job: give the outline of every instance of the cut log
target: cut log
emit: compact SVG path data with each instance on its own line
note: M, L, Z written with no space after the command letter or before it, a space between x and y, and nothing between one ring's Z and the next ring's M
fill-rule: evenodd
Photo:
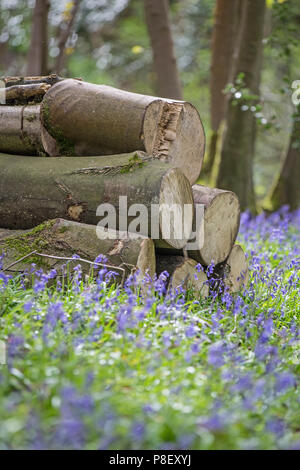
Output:
M210 188L199 185L193 185L194 204L204 205L204 225L202 220L197 221L195 216L193 230L197 234L197 238L199 242L199 249L188 251L189 256L205 266L209 266L212 262L218 264L226 260L230 253L237 237L240 223L240 210L238 197L233 192Z
M158 255L156 263L157 265L157 274L158 276L165 271L169 273L168 284L168 290L175 290L181 287L185 290L189 289L193 290L196 296L207 297L209 293L209 289L206 274L197 268L198 263L194 260L178 256L170 256Z
M5 252L4 263L4 270L8 269L13 272L18 272L29 268L33 262L47 270L67 262L60 258L69 258L76 254L80 259L93 262L102 253L106 259L103 263L109 266L122 268L115 272L120 275L121 280L123 271L126 276L139 270L139 278L143 279L147 274L153 278L155 273L155 251L153 241L145 237L135 238L130 238L128 233L122 233L122 238L113 240L114 235L104 228L68 221L60 219L45 222L32 230L21 233L17 232L10 236L2 239L0 229L0 255ZM90 270L93 265L77 260L73 262L82 265L85 272ZM19 259L24 260L19 263L13 264Z
M35 104L41 102L45 94L51 87L51 85L44 83L37 83L39 84L19 85L15 85L4 89L4 97L6 105L16 105Z
M19 85L31 85L38 84L42 83L51 85L51 86L63 80L64 79L55 74L52 74L48 76L44 76L22 77L1 77L0 80L4 83L6 88Z
M229 292L234 293L239 292L243 287L247 286L249 280L249 276L248 265L245 253L240 245L236 244L232 249L230 254L226 262L219 264L221 265L216 266L214 275L218 278L223 280L224 286L228 288Z
M40 106L38 104L33 106L0 106L0 151L15 154L31 155L40 154L43 150L41 139Z
M137 150L144 151L181 169L191 183L195 183L200 173L205 147L205 134L199 115L195 107L185 102L169 100L127 92L102 85L96 85L71 79L67 79L54 85L46 94L41 106L41 119L46 132L44 139L45 150L52 156L69 155L106 155L131 152ZM48 143L47 134L52 137ZM53 146L53 138L57 144Z
M194 211L193 226L194 239L189 241L187 248L188 256L204 266L209 266L212 262L216 265L227 259L232 249L238 233L240 220L240 211L238 198L233 192L210 188L199 185L193 185L193 193L195 209ZM164 246L158 250L163 254L179 255L180 253L169 247L165 248Z
M184 206L193 204L192 191L188 181L179 169L173 168L158 161L150 161L142 154L136 153L99 158L95 157L61 157L56 159L28 157L0 154L0 224L3 228L18 229L32 228L46 220L63 218L95 225L104 213L96 215L99 204L108 203L116 214L116 228L125 231L141 232L145 236L157 238L156 243L160 244L160 235L165 244L179 249L185 246L190 235L192 226L192 215L186 214ZM131 229L131 222L136 221L137 215L132 213L120 224L127 213L127 209L134 204L142 204L142 207L131 207L131 211L143 209L141 228ZM172 207L175 203L181 218L172 217ZM127 207L121 204L120 196L127 197ZM157 232L153 232L153 226L157 221ZM182 233L177 229L181 221L182 227ZM169 227L169 234L165 229Z

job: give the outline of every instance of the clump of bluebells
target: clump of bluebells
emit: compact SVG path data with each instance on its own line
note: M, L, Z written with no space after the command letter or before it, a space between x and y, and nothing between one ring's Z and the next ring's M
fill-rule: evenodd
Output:
M253 217L248 213L243 213L239 241L247 252L251 277L247 288L235 295L214 293L207 299L195 299L192 292L166 293L167 273L163 273L151 286L146 279L141 290L134 274L122 287L113 280L121 273L112 273L101 267L93 279L86 280L79 264L68 282L54 282L56 274L37 272L31 287L20 277L10 277L0 270L0 339L6 343L7 364L0 367L0 449L300 449L299 377L300 367L299 250L300 212L291 213L284 206L278 213Z

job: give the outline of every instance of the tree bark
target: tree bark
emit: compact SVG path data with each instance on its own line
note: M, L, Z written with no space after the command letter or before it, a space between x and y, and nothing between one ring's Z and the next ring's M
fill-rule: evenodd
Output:
M231 100L227 114L227 128L225 132L221 155L221 160L217 182L218 187L234 191L239 197L242 209L249 207L255 209L255 200L253 182L253 158L255 142L256 128L256 122L254 114L251 110L243 111L240 105L233 106ZM243 27L241 37L241 45L237 59L236 72L236 77L241 73L245 73L244 82L245 86L253 94L258 95L259 93L262 51L262 43L264 26L265 2L261 0L245 0L244 4L243 21Z
M48 16L50 5L49 0L36 0L33 17L30 47L28 57L27 75L46 75L48 66Z
M300 189L299 185L300 179L300 105L295 116L288 150L278 179L271 196L271 200L274 211L283 205L289 205L292 210L297 209L300 205Z
M230 293L235 293L239 292L242 288L247 286L249 279L248 263L244 252L241 246L236 244L233 248L226 262L222 263L215 268L214 277L222 279L222 286L228 289Z
M63 23L60 28L59 40L58 41L59 55L58 55L55 67L55 72L59 74L64 67L66 57L65 52L66 45L69 38L71 34L74 24L79 8L80 4L80 0L74 0L72 10L70 14L69 20Z
M102 85L95 85L70 79L56 84L47 92L41 106L41 119L47 134L51 136L49 141L46 135L44 141L45 149L51 156L68 155L100 155L131 152L137 150L142 150L157 158L170 163L175 167L179 167L192 184L196 182L200 173L205 147L205 136L203 127L197 110L190 103L172 101L123 91Z
M59 219L45 222L31 231L9 231L1 238L0 230L0 255L5 253L4 262L4 270L17 261L27 257L9 269L13 272L29 269L33 261L44 268L51 269L67 262L59 258L69 258L76 254L82 259L92 262L102 253L106 259L103 263L113 267L121 267L126 276L138 270L141 281L147 274L153 278L156 266L154 245L153 241L145 237L135 238L130 238L128 233L122 233L122 238L113 238L115 234L108 230L90 225ZM85 271L90 271L91 265L75 260L75 264L81 264ZM122 270L116 270L120 280L122 276ZM38 255L50 255L49 257ZM109 234L111 238L107 238Z
M156 238L162 238L154 242L159 245L162 243L179 249L185 246L192 230L192 214L189 216L184 209L185 204L193 205L192 191L188 181L180 171L158 161L143 160L143 155L131 154L97 158L60 158L56 159L0 155L0 226L4 228L19 229L31 228L46 220L62 217L71 220L96 225L101 217L96 214L99 204L108 203L116 210L116 228L123 231L132 231L129 224L136 219L136 214L128 216L128 223L124 220L125 228L119 222L128 210L122 207L119 196L127 196L127 208L135 204L143 204L147 210L141 223L149 223L141 233L154 239L151 229L158 219ZM177 205L180 214L186 214L180 219L170 216L170 208L173 204ZM159 212L155 218L151 218L152 204ZM181 235L178 229L179 223L184 226ZM134 231L139 232L138 226Z
M168 289L173 291L181 287L185 290L193 290L196 296L207 297L209 292L206 274L201 269L199 270L196 268L198 264L196 261L179 256L169 256L157 255L157 275L159 276L162 272L167 271L169 274L168 283Z
M145 0L145 12L146 22L152 46L154 63L154 67L157 79L157 88L158 94L166 98L170 98L180 100L182 99L182 91L174 51L169 13L169 9L168 0Z
M217 0L214 17L214 22L212 42L212 57L211 64L210 93L211 97L210 110L212 134L211 137L208 157L205 166L205 173L210 174L214 164L219 137L219 130L221 122L225 117L228 105L228 99L224 92L225 87L234 78L235 51L238 46L238 32L240 25L240 6L241 0Z
M38 104L33 106L0 106L0 126L1 130L0 135L0 151L15 154L33 155L43 153L43 147L41 139L40 107Z
M210 85L211 99L211 125L214 132L218 131L220 125L226 114L227 100L224 91L225 86L233 79L233 72L234 52L236 45L237 34L239 19L239 4L240 0L217 0L215 12L212 45L212 52L211 75Z

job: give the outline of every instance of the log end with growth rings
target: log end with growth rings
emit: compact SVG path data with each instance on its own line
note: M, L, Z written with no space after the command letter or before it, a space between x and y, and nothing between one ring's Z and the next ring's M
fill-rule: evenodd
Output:
M209 188L198 185L193 185L193 193L195 204L204 204L204 225L200 221L200 225L195 228L198 235L198 239L201 243L199 250L188 254L193 258L200 262L205 266L211 265L212 261L216 265L227 259L232 249L238 233L240 220L240 209L238 197L232 192Z
M167 244L174 248L179 249L184 248L190 236L192 228L192 219L193 217L191 208L193 207L193 197L191 188L189 182L179 169L175 168L171 168L165 175L162 180L159 204L160 227L162 238Z

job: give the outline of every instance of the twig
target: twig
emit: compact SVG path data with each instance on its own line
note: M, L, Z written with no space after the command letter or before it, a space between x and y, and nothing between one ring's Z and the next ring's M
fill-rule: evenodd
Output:
M122 272L122 279L121 286L123 287L125 281L126 271L124 268L103 263L93 262L82 258L78 258L62 257L54 255L50 255L42 253L38 253L37 251L33 251L20 259L11 264L3 270L7 271L16 265L33 255L38 256L43 258L54 259L60 261L75 261L82 262L86 263L90 265L102 267L113 270L117 270ZM126 263L123 263L124 266L126 266Z
M24 260L28 258L34 254L36 254L36 251L34 251L26 255L20 259L14 262L4 269L3 270L3 271L7 271L14 266L18 264Z

